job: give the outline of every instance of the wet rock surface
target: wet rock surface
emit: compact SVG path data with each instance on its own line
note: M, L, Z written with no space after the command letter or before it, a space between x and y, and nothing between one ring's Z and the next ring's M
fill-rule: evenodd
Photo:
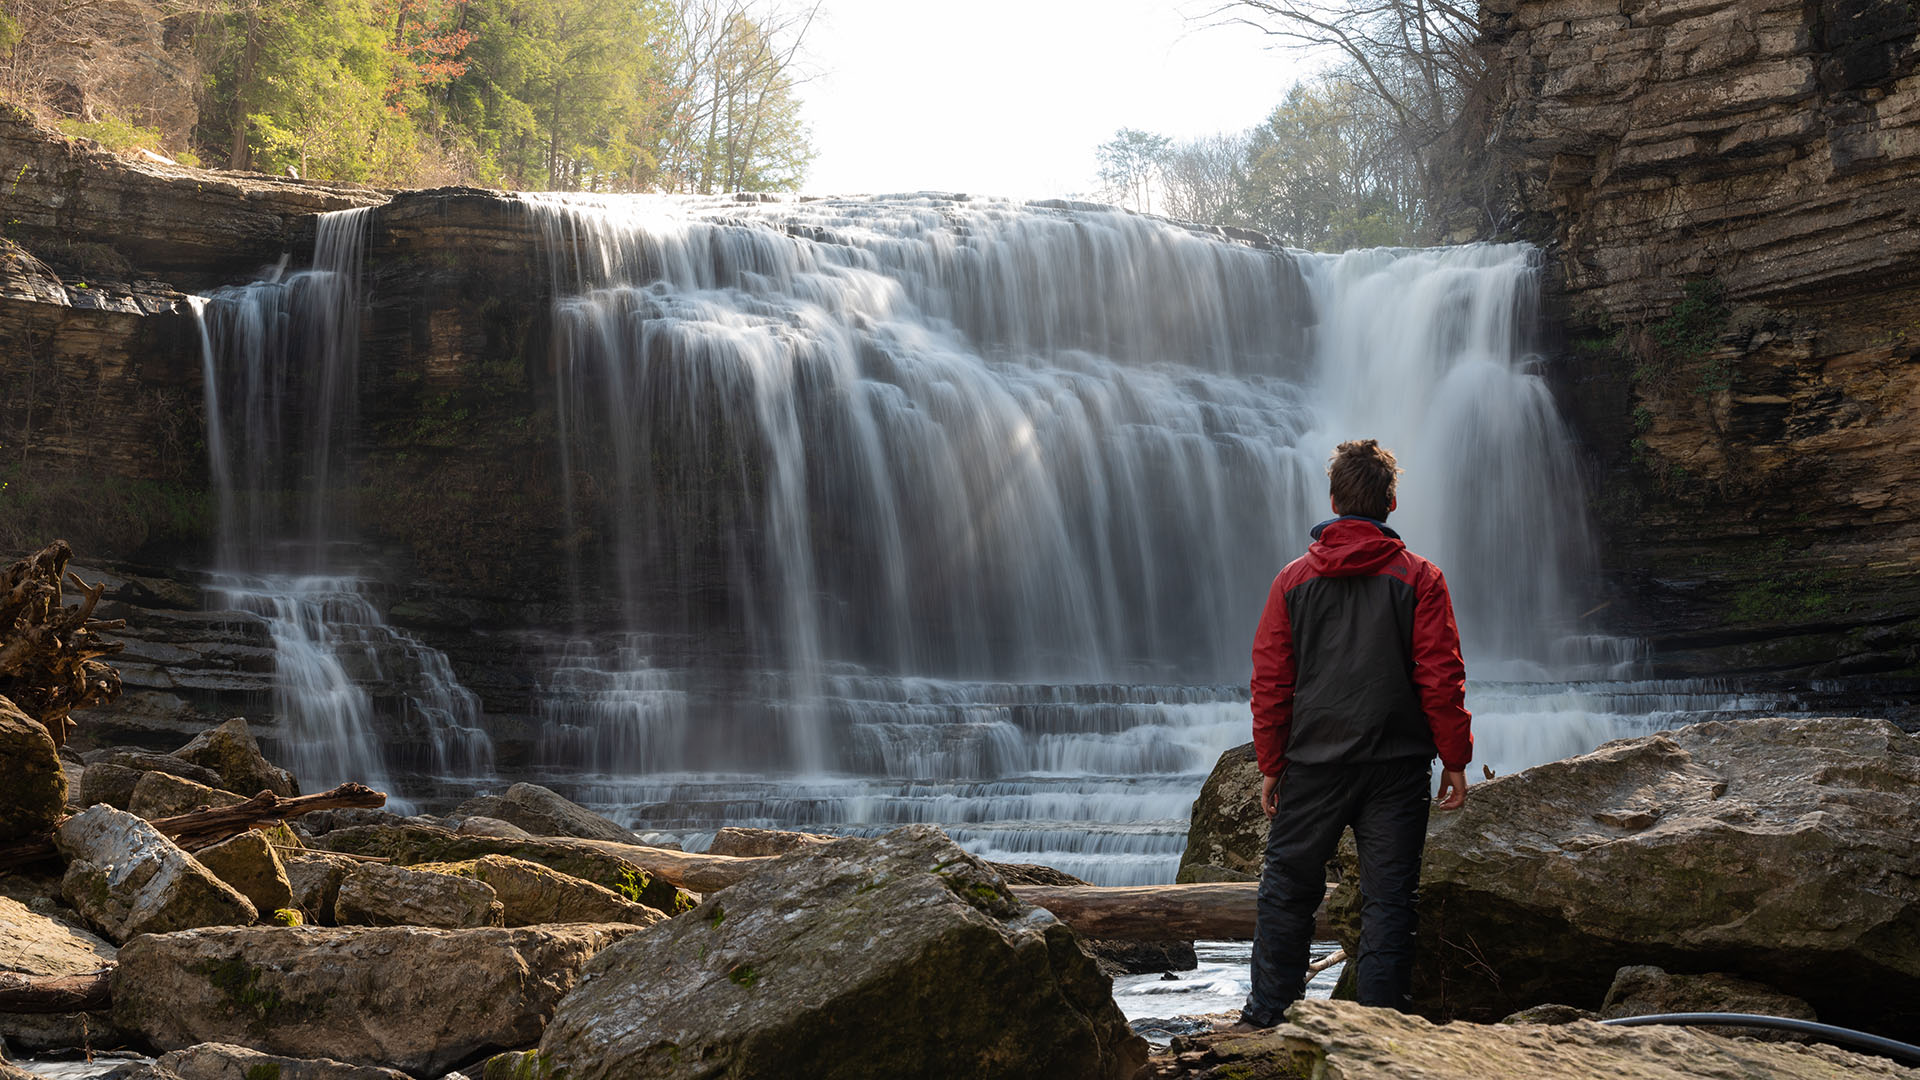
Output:
M599 956L540 1042L545 1057L577 1080L607 1077L800 1076L1130 1077L1146 1051L1111 1001L1110 987L1062 924L1013 898L996 875L933 828L914 825L875 839L849 839L781 857L767 869L706 899L699 907Z
M532 1045L593 954L639 928L578 924L520 929L439 930L414 927L366 928L222 928L143 936L121 950L113 987L115 1020L163 1050L183 1049L204 1042L234 1043L268 1053L394 1068L432 1077L486 1052Z
M111 940L123 943L134 936L206 926L252 923L258 914L252 903L137 816L98 805L67 819L55 832L55 844L68 863L61 883L64 896L92 927Z
M1251 741L1224 752L1209 775L1191 811L1188 839L1176 878L1177 882L1254 881L1260 877L1267 837L1267 821L1259 806L1262 778Z
M1770 1080L1839 1080L1846 1077L1915 1079L1920 1073L1887 1060L1822 1046L1764 1043L1673 1027L1616 1028L1583 1019L1561 1024L1433 1024L1420 1017L1338 1001L1304 1001L1290 1009L1285 1024L1245 1037L1220 1035L1175 1040L1172 1054L1155 1060L1142 1076L1154 1080L1277 1080L1300 1077L1339 1077L1343 1080L1494 1080L1551 1077L1561 1080L1677 1080L1702 1077L1766 1077Z
M1803 996L1825 1022L1896 1036L1920 1029L1920 853L1920 740L1883 721L1834 718L1709 722L1654 736L1611 742L1593 753L1476 785L1462 811L1433 815L1420 886L1422 946L1415 975L1415 1006L1429 1017L1492 1020L1545 1001L1598 1010L1621 967L1653 964L1675 974L1718 972ZM1345 885L1332 902L1350 948L1356 890Z

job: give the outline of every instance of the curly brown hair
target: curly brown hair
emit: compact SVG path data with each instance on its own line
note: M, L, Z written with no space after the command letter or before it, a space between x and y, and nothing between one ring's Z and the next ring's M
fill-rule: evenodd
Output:
M1394 454L1373 439L1345 441L1336 447L1329 464L1330 492L1335 512L1384 520L1394 505L1399 468Z

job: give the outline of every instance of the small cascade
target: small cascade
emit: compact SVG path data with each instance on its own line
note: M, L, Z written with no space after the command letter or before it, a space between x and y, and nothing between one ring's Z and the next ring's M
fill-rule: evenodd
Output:
M279 753L307 789L354 780L392 792L396 769L443 779L490 776L494 758L477 697L459 683L446 656L386 622L354 568L350 524L334 494L349 474L357 388L363 253L370 211L363 208L320 215L312 270L266 279L194 300L202 338L208 449L219 517L212 602L226 609L251 612L265 621L275 648L274 714L282 721ZM406 810L409 800L394 797L388 805Z

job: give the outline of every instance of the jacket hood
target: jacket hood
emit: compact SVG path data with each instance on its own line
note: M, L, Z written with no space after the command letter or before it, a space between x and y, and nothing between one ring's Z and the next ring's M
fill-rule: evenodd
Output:
M1313 568L1321 575L1333 577L1370 575L1378 572L1404 553L1405 545L1397 533L1382 522L1370 518L1348 515L1323 522L1312 529L1311 534L1314 539L1305 556Z

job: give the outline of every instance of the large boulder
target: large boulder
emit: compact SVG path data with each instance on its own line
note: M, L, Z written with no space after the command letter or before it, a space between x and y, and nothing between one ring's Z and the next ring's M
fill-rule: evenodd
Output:
M265 831L249 829L235 836L195 852L194 857L204 866L251 901L263 917L291 905L291 888L284 865Z
M396 865L461 862L496 854L541 864L567 875L595 883L671 916L692 908L697 898L614 853L575 838L556 837L525 840L503 837L458 834L441 827L409 823L369 825L337 829L318 838L315 843L326 849L351 854L386 857Z
M1191 809L1187 843L1175 881L1182 883L1258 880L1263 866L1268 822L1260 806L1262 779L1251 741L1222 753Z
M306 922L331 925L336 923L336 903L338 894L345 877L359 865L358 861L345 856L324 852L308 852L284 856L283 863L290 889L290 906L301 912Z
M469 800L454 810L457 816L483 816L505 821L535 836L561 836L612 841L618 843L637 844L641 841L633 832L564 798L551 790L536 784L522 782L512 785L502 796L484 796Z
M112 987L114 1019L164 1051L209 1042L242 1044L265 1053L388 1067L432 1077L487 1052L529 1046L538 1040L557 1003L573 989L589 958L637 927L578 924L514 929L441 930L412 927L368 928L222 928L143 936L121 949Z
M1903 1068L1887 1059L1856 1054L1829 1047L1758 1042L1679 1027L1607 1027L1586 1019L1558 1024L1433 1024L1419 1017L1342 1001L1307 1000L1292 1006L1283 1025L1253 1035L1205 1040L1210 1045L1159 1062L1147 1075L1156 1078L1193 1077L1199 1080L1277 1080L1287 1077L1338 1077L1344 1080L1696 1080L1706 1077L1764 1077L1771 1080L1920 1080L1920 1070Z
M335 897L335 920L342 925L396 926L405 925L454 929L503 926L504 909L493 888L481 881L450 874L436 873L370 862L357 867L345 876Z
M244 718L236 717L205 731L174 752L174 756L213 770L221 776L223 789L250 797L264 790L283 796L299 795L298 785L290 773L271 764L262 754Z
M351 1064L327 1058L301 1058L264 1053L241 1046L222 1043L203 1043L161 1055L147 1071L135 1074L130 1080L413 1080L406 1074L389 1068Z
M61 888L68 902L96 929L111 940L122 943L139 934L158 933L207 926L252 923L258 915L254 905L141 818L103 805L90 808L64 821L55 833L56 847L69 860Z
M1189 970L1198 967L1198 958L1193 941L1182 939L1136 940L1116 939L1091 939L1082 937L1080 941L1083 950L1096 961L1099 970L1111 979L1124 975ZM1083 886L1091 883L1055 868L1039 864L986 862L1008 885Z
M183 814L204 808L220 808L243 803L245 799L233 793L160 771L150 771L141 774L135 783L126 809L137 816L151 821Z
M1880 720L1828 718L1713 722L1608 744L1588 755L1536 767L1474 787L1462 810L1432 816L1420 883L1422 943L1415 970L1415 1006L1430 1017L1491 1020L1544 1001L1598 1010L1619 968L1648 963L1676 973L1717 972L1797 992L1828 1022L1895 1035L1920 1030L1920 759L1920 739ZM1355 889L1344 885L1331 904L1350 945Z
M90 973L113 965L117 952L112 944L83 929L35 911L14 900L0 897L0 972L58 976ZM115 1035L104 1013L35 1014L0 1014L0 1031L9 1047L30 1051L111 1042Z
M761 872L707 898L698 908L601 954L556 1014L540 1045L550 1064L576 1080L640 1077L814 1077L1127 1078L1143 1063L1146 1049L1112 1002L1110 986L1062 923L1013 897L998 877L935 828L911 825L874 839L849 839L780 857Z
M794 850L829 843L837 838L829 835L796 831L740 827L723 827L717 831L707 850L708 854L738 857L758 857L782 855Z
M85 765L81 775L77 803L82 807L104 804L124 810L129 808L133 791L144 772L135 768L104 762L97 762Z
M505 856L493 855L466 862L447 864L417 864L415 869L470 878L491 887L504 909L504 926L516 926L571 922L652 924L666 920L665 914L593 883L565 875L542 865Z
M39 837L48 832L66 811L67 779L55 743L45 727L17 708L9 699L0 695L0 776L6 779L0 787L0 843L31 837Z
M82 753L81 760L86 765L107 764L128 768L137 772L160 771L214 787L221 786L222 777L215 771L171 754L159 753L132 746L114 746Z

